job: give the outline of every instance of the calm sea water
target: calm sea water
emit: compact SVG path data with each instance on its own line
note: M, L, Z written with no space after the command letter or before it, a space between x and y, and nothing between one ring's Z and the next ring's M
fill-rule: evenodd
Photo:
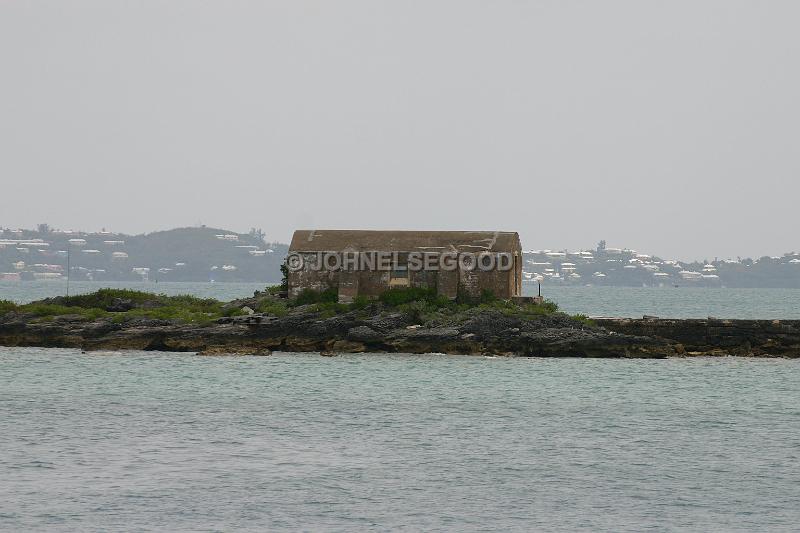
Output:
M667 288L626 288L545 286L542 291L544 296L557 302L565 311L593 316L607 316L640 317L644 315L679 318L704 318L710 316L721 318L764 318L800 319L800 289L737 289L673 287ZM109 283L73 282L70 287L71 293L90 292L102 287L122 287L168 294L189 294L226 300L252 295L253 291L264 289L264 283L146 283L141 282ZM0 298L23 302L64 294L66 289L65 282L40 281L36 282L0 282ZM525 286L526 294L532 295L536 289L531 286Z
M276 354L271 357L210 357L165 353L81 353L72 350L0 348L0 529L5 530L362 530L632 530L757 531L796 530L800 513L800 361L735 359L603 360L496 359L462 356L356 355L328 358L313 354Z

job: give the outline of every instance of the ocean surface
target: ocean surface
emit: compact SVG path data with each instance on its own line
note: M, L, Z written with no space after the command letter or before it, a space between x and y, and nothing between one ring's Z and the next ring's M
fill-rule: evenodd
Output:
M509 531L791 531L800 525L800 361L739 359L601 360L508 359L471 356L353 355L325 358L315 354L275 354L270 357L205 357L178 353L110 352L83 354L76 350L0 348L0 531L59 530L84 531L133 530L190 531L279 530L334 531L386 530Z
M639 317L646 315L675 318L704 318L709 316L724 318L800 319L800 289L742 289L671 287L658 288L574 287L553 285L542 287L542 295L557 302L562 309L572 314L580 313L592 316ZM256 290L263 290L264 283L187 283L165 282L160 283L132 282L119 283L107 282L71 282L70 293L91 292L103 287L121 287L168 294L189 294L226 300L250 296ZM0 281L0 298L22 303L66 293L66 283L57 281L8 282ZM538 288L526 284L524 294L533 295Z

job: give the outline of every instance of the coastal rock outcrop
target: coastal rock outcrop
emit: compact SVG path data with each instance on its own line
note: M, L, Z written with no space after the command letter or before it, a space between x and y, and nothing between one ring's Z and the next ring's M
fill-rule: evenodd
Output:
M281 317L259 314L221 318L211 323L197 324L139 318L120 321L105 317L92 320L80 315L66 315L47 320L11 313L0 318L0 344L10 346L74 347L89 350L156 350L213 354L233 353L267 354L273 351L378 352L518 355L523 356L664 357L675 353L668 342L643 336L626 335L584 325L565 315L539 317L533 320L507 316L491 310L477 311L462 323L422 326L405 314L394 312L353 311L331 316L305 309L297 309Z
M706 319L673 319L652 317L643 319L609 318L596 320L597 324L607 330L630 336L645 336L657 339L667 340L672 343L680 354L695 355L727 355L773 357L800 357L800 320L751 320L710 318Z
M329 316L310 307L299 307L280 317L261 313L224 317L205 323L192 323L136 317L120 320L107 316L93 319L81 314L69 314L46 318L10 312L0 316L0 345L19 346L69 347L87 350L155 350L212 354L240 354L269 355L272 351L321 352L331 353L362 352L480 354L545 357L661 358L670 356L717 355L800 357L800 321L745 320L599 319L593 324L559 313L536 316L517 316L492 309L476 308L457 318L445 316L424 325L417 323L412 314L374 308L355 310Z

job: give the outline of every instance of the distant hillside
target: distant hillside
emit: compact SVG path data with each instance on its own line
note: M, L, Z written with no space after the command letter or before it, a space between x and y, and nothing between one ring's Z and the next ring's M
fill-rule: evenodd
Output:
M272 283L281 281L280 266L287 252L286 244L265 242L261 233L254 230L247 234L240 234L221 229L202 227L182 228L136 236L106 232L89 233L52 230L43 225L37 230L0 230L0 279L53 279L66 278L68 258L71 268L70 278L74 280L121 281L135 280L182 281L239 281Z
M13 230L0 228L0 280L62 279L66 277L68 250L72 280L123 281L230 281L278 283L281 277L280 268L289 248L285 244L265 242L262 232L254 230L244 235L221 229L202 227L182 228L133 236L102 231L95 233L58 231L42 225L36 230ZM755 259L715 260L691 263L664 259L628 249L609 248L602 241L595 249L579 251L532 250L524 252L523 275L526 283L617 286L704 286L709 287L800 288L800 253L790 252L780 256Z
M654 287L665 286L696 287L763 288L800 288L800 253L790 252L781 256L752 259L721 260L717 259L700 262L686 262L664 259L628 249L607 248L603 240L595 250L573 251L538 250L525 252L523 267L524 280L546 284Z

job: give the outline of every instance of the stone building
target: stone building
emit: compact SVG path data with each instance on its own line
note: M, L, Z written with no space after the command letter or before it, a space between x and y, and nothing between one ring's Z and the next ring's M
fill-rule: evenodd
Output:
M488 291L497 297L506 299L520 296L522 291L522 251L519 236L516 232L468 231L375 231L353 230L297 230L293 235L287 259L289 296L294 297L306 289L316 290L337 289L340 302L349 302L356 296L376 297L391 287L423 287L435 289L439 294L452 299L461 294L477 297Z

